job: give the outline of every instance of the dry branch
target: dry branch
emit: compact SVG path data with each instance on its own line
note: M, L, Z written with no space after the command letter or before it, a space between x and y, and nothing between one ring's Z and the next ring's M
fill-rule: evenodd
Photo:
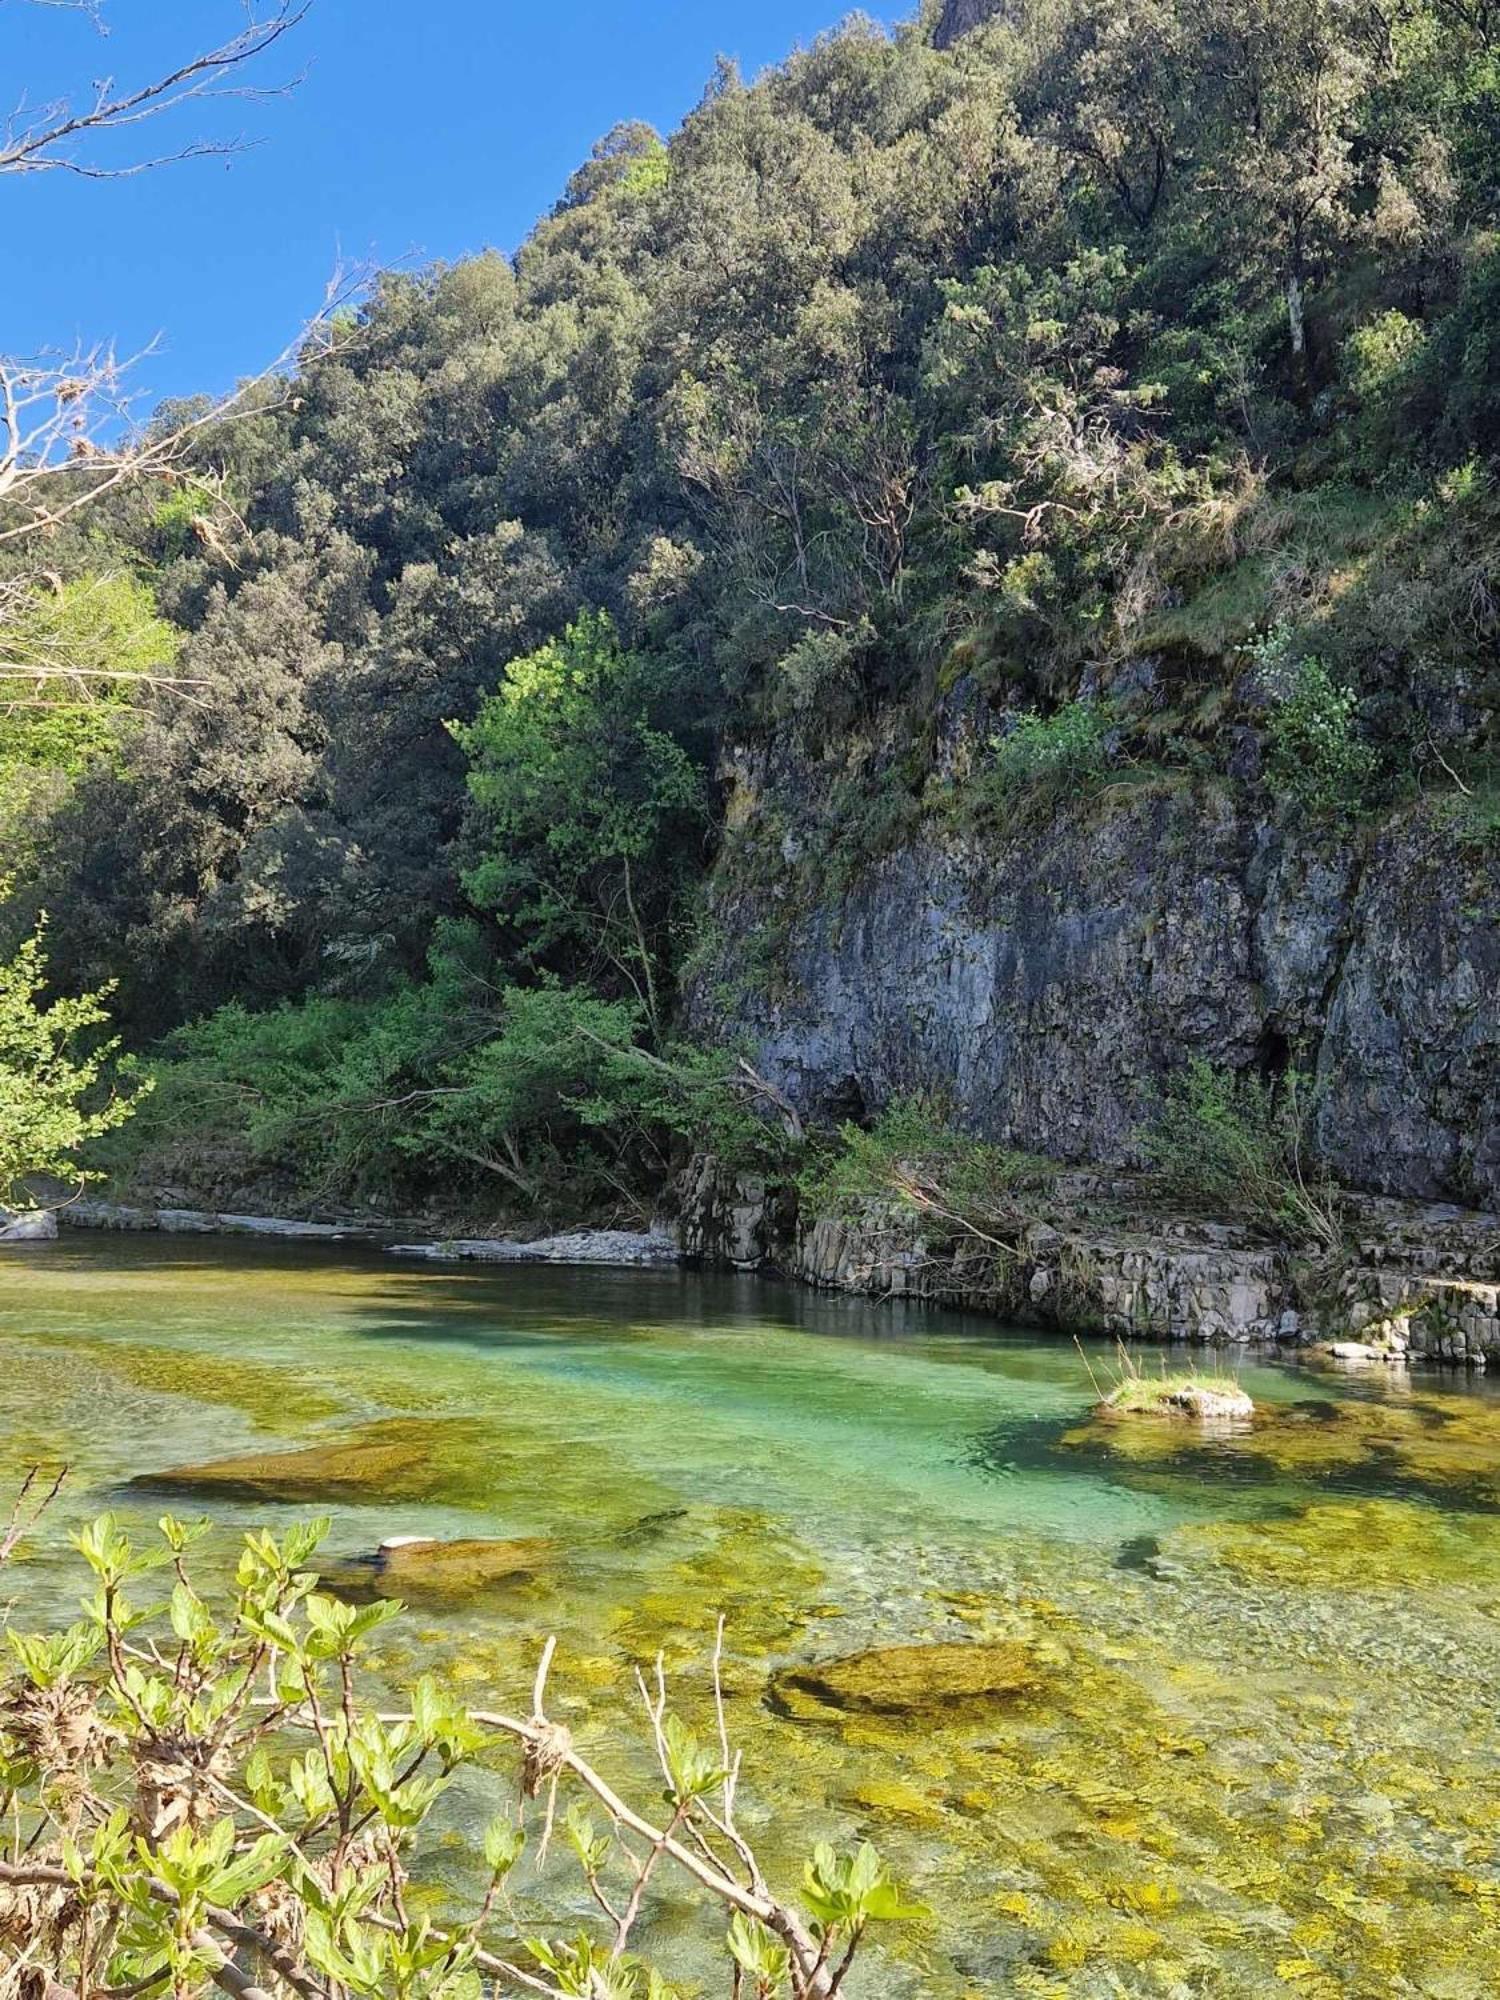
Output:
M94 81L91 98L77 107L60 99L31 110L22 102L10 115L0 133L0 174L57 171L92 180L128 177L168 163L231 154L244 148L244 139L193 140L165 152L114 166L88 156L87 145L109 135L128 131L187 106L217 99L270 96L284 92L292 85L254 86L239 81L242 72L282 40L304 18L311 0L282 0L269 11L255 11L242 29L224 41L184 60L162 75L135 87L118 88L113 77ZM76 5L101 25L98 8L85 0ZM68 4L68 0L49 0L49 4Z

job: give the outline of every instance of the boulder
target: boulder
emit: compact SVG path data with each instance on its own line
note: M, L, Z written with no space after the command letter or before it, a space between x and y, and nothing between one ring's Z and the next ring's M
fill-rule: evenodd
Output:
M1098 1408L1099 1415L1112 1418L1147 1417L1187 1417L1207 1424L1244 1421L1254 1416L1254 1403L1248 1394L1234 1381L1208 1379L1131 1377L1104 1398Z
M945 1642L879 1648L815 1664L798 1664L776 1672L768 1690L769 1703L780 1713L806 1718L828 1711L914 1717L962 1708L981 1708L1017 1703L1041 1689L1061 1664L1061 1654L1022 1639L990 1642Z
M443 1539L404 1535L383 1541L373 1563L375 1581L382 1593L407 1598L472 1596L500 1586L527 1581L551 1565L556 1556L556 1544L548 1538L485 1539L481 1538Z
M374 1502L390 1498L421 1498L435 1490L444 1470L435 1449L445 1426L427 1419L396 1419L367 1426L361 1431L291 1451L254 1453L137 1475L132 1487L204 1498L293 1503Z
M1331 1361L1351 1365L1363 1365L1380 1364L1390 1366L1404 1366L1406 1361L1405 1346L1349 1340L1339 1340L1330 1343L1322 1351Z
M0 1243L6 1244L51 1241L57 1239L58 1227L56 1215L51 1211L41 1209L17 1212L0 1209Z

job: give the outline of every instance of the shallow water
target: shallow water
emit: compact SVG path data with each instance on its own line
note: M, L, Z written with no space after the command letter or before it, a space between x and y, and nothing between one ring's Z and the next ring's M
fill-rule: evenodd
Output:
M767 1852L788 1886L813 1835L870 1836L936 1914L863 1971L863 2000L992 1995L1417 1995L1466 2000L1500 1990L1500 1396L1447 1375L1395 1383L1247 1365L1240 1378L1271 1419L1247 1435L1204 1440L1174 1427L1093 1425L1088 1368L1074 1347L950 1316L832 1301L760 1281L657 1273L407 1266L373 1252L179 1238L79 1239L0 1260L0 1476L63 1457L75 1468L61 1512L68 1524L108 1505L146 1527L163 1503L128 1480L205 1460L364 1435L396 1441L420 1466L374 1491L315 1504L213 1499L224 1529L332 1513L331 1554L353 1558L392 1534L549 1537L556 1553L537 1573L466 1601L412 1605L378 1663L393 1680L435 1666L485 1702L521 1702L543 1634L558 1633L557 1710L617 1775L629 1770L632 1672L663 1648L688 1712L701 1706L716 1614L729 1618L731 1710ZM901 1716L766 1704L770 1672L879 1645L1017 1639L1035 1651L1042 1683L1024 1698ZM77 1576L48 1551L11 1573L18 1619L70 1610Z

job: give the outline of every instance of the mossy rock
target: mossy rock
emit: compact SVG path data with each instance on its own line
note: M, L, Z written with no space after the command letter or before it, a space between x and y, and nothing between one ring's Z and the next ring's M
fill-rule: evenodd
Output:
M360 1430L289 1452L255 1453L137 1475L131 1487L216 1500L238 1500L298 1504L337 1501L375 1503L390 1499L419 1499L439 1496L447 1486L452 1445L468 1441L468 1427L441 1420L400 1418L367 1426Z
M807 1719L834 1712L896 1716L932 1715L956 1709L983 1708L1020 1702L1041 1691L1063 1663L1061 1648L1047 1648L1021 1639L990 1642L952 1642L879 1648L812 1665L801 1664L781 1670L772 1677L767 1698L777 1713Z
M550 1568L557 1558L557 1544L547 1537L508 1539L400 1539L383 1544L373 1566L376 1583L383 1593L404 1599L468 1597L502 1586L529 1581Z

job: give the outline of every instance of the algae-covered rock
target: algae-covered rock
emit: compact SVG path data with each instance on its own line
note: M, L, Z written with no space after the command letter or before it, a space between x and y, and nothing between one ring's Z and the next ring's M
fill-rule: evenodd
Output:
M548 1538L485 1539L473 1538L443 1540L418 1537L402 1537L383 1542L371 1567L376 1585L382 1593L406 1599L469 1597L506 1585L530 1580L549 1567L556 1558L556 1544Z
M1110 1459L1141 1467L1180 1466L1198 1456L1218 1462L1227 1454L1266 1477L1326 1479L1344 1473L1377 1480L1389 1487L1487 1507L1500 1506L1500 1401L1487 1397L1441 1398L1414 1393L1405 1369L1382 1367L1366 1375L1383 1393L1338 1399L1329 1397L1262 1406L1248 1422L1225 1425L1119 1423L1096 1407L1089 1420L1067 1431L1058 1442L1066 1449L1101 1452Z
M767 1696L780 1713L804 1717L827 1711L911 1716L1018 1701L1040 1690L1060 1662L1039 1646L1021 1639L990 1642L950 1642L880 1648L820 1663L792 1665L773 1676Z
M365 1426L360 1430L289 1452L255 1453L138 1475L131 1483L135 1487L202 1498L314 1504L336 1500L372 1503L391 1498L410 1499L433 1496L443 1490L447 1468L442 1446L451 1444L458 1426L435 1419L400 1418Z

